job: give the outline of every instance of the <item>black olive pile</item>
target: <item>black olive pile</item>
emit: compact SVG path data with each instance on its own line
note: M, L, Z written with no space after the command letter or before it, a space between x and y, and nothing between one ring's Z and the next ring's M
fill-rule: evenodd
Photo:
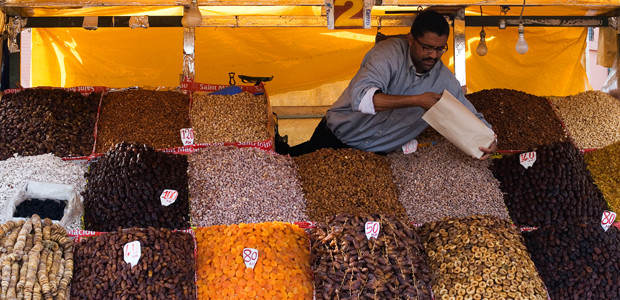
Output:
M52 220L60 221L64 214L64 210L67 204L67 201L61 201L50 199L27 199L17 205L14 212L13 217L19 217L28 218L35 214L39 215L42 218L48 218Z
M568 224L600 222L602 214L608 207L599 189L595 185L583 159L577 148L569 142L540 146L536 150L536 160L533 165L527 169L521 165L518 154L506 156L502 159L494 160L492 167L494 175L500 182L500 188L504 194L504 199L513 222L521 226L549 226L553 224Z
M549 292L551 299L620 299L620 230L612 226L605 232L599 222L598 224L581 224L573 226L540 228L534 231L523 233L528 250Z
M60 89L26 89L16 93L3 95L0 104L0 160L4 160L16 153L23 156L28 156L52 153L60 157L86 156L92 153L94 142L94 128L97 114L97 110L101 94L93 93L86 97L77 92L73 92Z
M91 161L90 170L85 174L87 185L84 194L84 217L85 229L97 231L111 231L119 227L127 228L136 227L150 227L176 229L185 229L189 227L189 215L187 163L187 158L182 155L169 154L157 151L148 146L135 143L124 143L119 144L95 161ZM178 194L176 201L168 206L162 205L160 197L165 189L176 190Z

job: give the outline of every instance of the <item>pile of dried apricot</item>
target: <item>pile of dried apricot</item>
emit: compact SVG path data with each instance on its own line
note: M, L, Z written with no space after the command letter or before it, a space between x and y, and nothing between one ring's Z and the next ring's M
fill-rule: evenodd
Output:
M197 250L196 259L198 295L198 299L246 299L250 298L267 299L312 299L313 293L309 253L309 239L304 230L295 225L280 222L228 225L220 225L196 229ZM247 248L257 249L256 262L253 268L246 266L246 262L252 262L252 253Z

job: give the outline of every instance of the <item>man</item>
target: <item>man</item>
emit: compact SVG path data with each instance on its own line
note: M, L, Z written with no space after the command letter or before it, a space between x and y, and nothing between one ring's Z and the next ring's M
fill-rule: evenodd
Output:
M426 10L416 17L406 40L398 38L391 38L376 44L366 55L357 73L339 99L333 104L315 130L310 141L290 148L290 156L297 156L323 148L345 148L350 147L362 150L383 153L397 151L415 139L428 125L422 118L423 114L439 100L443 91L447 90L488 126L491 127L465 97L459 82L447 67L440 60L442 54L446 52L449 33L449 25L443 16L434 11ZM497 148L494 142L489 148L479 147L485 154L480 159L487 159Z

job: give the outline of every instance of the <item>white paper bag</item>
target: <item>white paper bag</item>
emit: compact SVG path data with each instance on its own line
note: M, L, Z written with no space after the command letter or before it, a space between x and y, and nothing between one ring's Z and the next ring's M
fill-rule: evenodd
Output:
M468 155L478 158L485 154L478 148L482 146L487 148L495 141L494 132L490 129L457 99L446 90L444 90L442 98L424 114L422 118L437 131L448 140Z

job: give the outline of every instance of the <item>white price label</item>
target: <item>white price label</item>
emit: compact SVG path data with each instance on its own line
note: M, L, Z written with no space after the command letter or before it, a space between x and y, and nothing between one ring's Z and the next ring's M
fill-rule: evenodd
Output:
M243 259L246 266L246 268L251 268L253 269L257 262L258 258L258 250L253 248L244 248L243 251Z
M131 264L131 267L135 266L138 262L141 256L141 245L139 241L134 241L124 245L123 249L124 253L124 261L129 264Z
M610 226L612 226L614 221L616 217L616 213L615 213L611 211L604 211L602 216L602 220L601 224L604 230L606 231L608 230Z
M182 128L180 131L181 135L181 139L184 146L190 145L194 144L194 133L193 128Z
M371 240L369 239L372 237L377 238L379 234L380 230L380 222L370 221L365 223L365 232L367 239Z
M414 153L417 150L418 146L418 141L415 139L413 139L413 140L402 146L403 153L406 154Z
M536 160L536 152L532 151L534 152L529 152L520 154L520 164L527 169L528 168L532 166Z
M160 196L161 204L164 206L168 206L175 202L177 198L178 194L177 190L165 189Z

